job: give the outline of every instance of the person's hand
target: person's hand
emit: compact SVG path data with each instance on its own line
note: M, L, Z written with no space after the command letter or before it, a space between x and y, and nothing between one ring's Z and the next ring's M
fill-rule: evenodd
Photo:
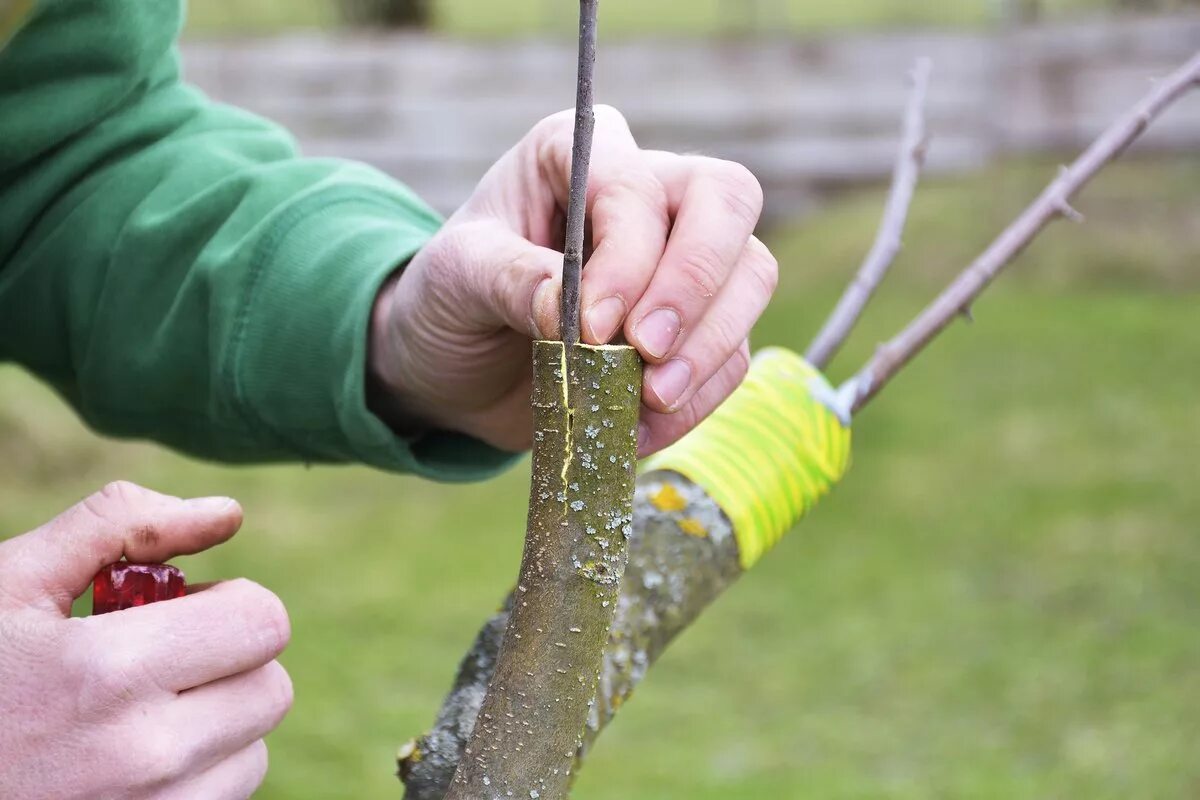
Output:
M244 579L222 583L184 597L89 618L68 618L72 599L82 594L99 568L122 559L151 563L209 548L231 537L242 522L240 506L228 498L180 500L125 483L114 483L37 530L0 544L0 780L0 797L28 800L240 800L250 797L265 775L267 759L263 737L278 725L292 704L292 688L286 672L275 659L289 640L289 621L281 601L265 589Z
M611 108L599 107L590 175L588 208L593 253L583 273L581 289L582 341L598 345L623 338L646 358L640 450L642 456L668 445L695 426L736 388L749 365L748 335L776 287L777 265L767 248L753 236L764 198L757 180L742 166L725 161L639 149L621 115ZM522 450L530 445L530 339L558 339L563 229L571 163L573 111L544 119L487 173L471 198L378 296L372 322L370 367L373 381L387 399L380 414L405 426L422 425L465 432L506 450Z

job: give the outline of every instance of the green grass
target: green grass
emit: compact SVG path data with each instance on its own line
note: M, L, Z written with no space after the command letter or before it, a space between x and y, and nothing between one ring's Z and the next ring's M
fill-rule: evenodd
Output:
M1079 202L1090 224L1054 227L976 308L976 324L957 326L878 400L856 425L856 464L839 490L671 650L604 738L577 786L579 800L725 800L729 798L1189 798L1200 792L1200 635L1200 542L1199 397L1200 159L1125 164L1104 176ZM297 684L296 709L271 740L273 767L261 799L398 797L391 771L395 746L427 725L475 628L510 586L520 552L526 477L522 468L492 483L454 489L352 469L281 467L232 469L198 463L148 445L107 441L88 433L50 393L10 366L0 371L0 532L27 530L109 479L125 477L177 494L231 493L247 507L246 529L227 546L183 563L195 581L246 574L280 593L293 614L294 640L284 659ZM843 376L990 238L1054 171L1047 165L1020 165L924 186L913 212L908 248L835 374ZM760 327L758 342L803 346L872 235L883 192L870 190L770 238L786 267L777 299Z
M996 0L841 0L832 3L813 0L758 0L760 19L756 21L747 10L734 17L730 10L746 0L605 0L601 14L602 34L619 36L652 34L683 35L720 33L750 28L778 31L780 26L797 33L845 29L908 26L977 26L998 22ZM529 36L549 33L567 35L574 29L575 5L547 0L438 0L435 6L435 29L449 34L476 36ZM191 3L189 30L196 34L258 32L299 28L325 27L337 24L336 5L330 0L206 0ZM1111 0L1047 0L1042 4L1048 17L1113 7Z

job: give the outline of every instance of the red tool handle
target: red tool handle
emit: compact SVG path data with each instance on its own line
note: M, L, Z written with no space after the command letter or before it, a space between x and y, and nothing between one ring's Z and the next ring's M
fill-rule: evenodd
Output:
M93 615L102 614L184 596L186 592L186 578L178 568L163 564L136 564L125 562L118 562L102 569L94 578Z

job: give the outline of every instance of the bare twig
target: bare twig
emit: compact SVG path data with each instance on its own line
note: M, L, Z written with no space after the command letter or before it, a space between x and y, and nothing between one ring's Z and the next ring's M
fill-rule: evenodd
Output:
M845 342L873 294L880 284L902 247L902 236L909 208L925 158L928 143L924 110L932 66L930 59L922 58L917 61L911 73L912 88L904 119L902 140L893 172L892 186L877 236L871 249L833 311L809 347L805 358L819 369L825 367Z
M839 392L851 414L863 407L912 359L958 316L969 316L971 305L996 276L1029 245L1050 222L1059 217L1078 220L1081 216L1070 205L1071 199L1104 167L1123 153L1161 113L1188 91L1200 84L1200 52L1161 82L1128 113L1111 126L1071 165L1063 169L1059 175L1025 211L937 298L911 323L895 337L878 348L874 356L862 370L842 386Z
M597 0L580 0L580 20L576 112L565 243L561 305L561 339L568 345L579 343L580 338L580 286L584 249L587 190L594 126L593 74L596 55L597 21Z

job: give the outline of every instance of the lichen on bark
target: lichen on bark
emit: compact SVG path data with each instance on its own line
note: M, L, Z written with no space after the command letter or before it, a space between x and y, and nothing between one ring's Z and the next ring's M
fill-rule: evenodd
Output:
M675 472L657 471L639 476L635 487L633 532L621 592L605 649L600 678L585 728L574 755L575 771L603 730L676 635L688 627L705 608L742 574L731 524L719 507L701 488ZM440 800L446 792L471 731L471 723L481 706L500 645L500 633L507 625L515 591L503 608L485 624L460 666L458 676L430 732L403 747L399 757L400 775L406 786L406 800Z
M631 534L642 362L630 347L574 345L545 341L534 343L534 440L530 503L525 545L516 589L511 598L509 618L488 688L446 797L450 800L507 797L558 800L566 796L574 759L582 741L626 564L628 539ZM484 654L478 664L485 665L491 660Z

